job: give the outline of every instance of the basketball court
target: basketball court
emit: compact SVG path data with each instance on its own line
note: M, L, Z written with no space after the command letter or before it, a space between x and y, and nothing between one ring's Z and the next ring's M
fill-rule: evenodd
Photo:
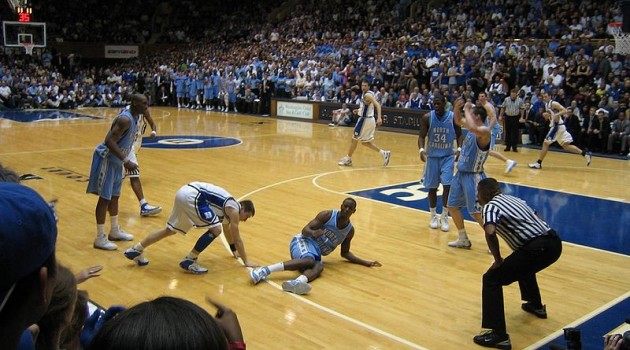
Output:
M351 251L359 257L382 262L380 269L348 264L336 251L324 259L326 268L307 297L284 293L279 284L298 275L292 272L274 273L267 282L252 286L246 268L233 258L223 240L216 240L198 259L210 272L205 275L190 275L177 266L203 231L192 230L185 236L175 235L146 249L149 266L138 267L121 254L134 243L124 241L114 253L94 249L96 196L85 194L93 148L103 140L118 109L82 109L69 112L49 111L16 112L0 120L0 162L22 174L31 174L41 178L24 181L48 199L58 198L59 231L58 260L75 271L97 263L105 266L101 276L80 285L94 302L105 307L116 304L131 305L163 295L183 297L213 311L204 301L207 294L237 311L249 349L477 349L471 338L480 332L481 304L481 276L492 263L481 228L471 222L466 223L473 245L471 250L452 249L445 244L457 236L452 220L450 233L430 229L427 192L418 182L422 172L417 150L417 135L378 131L375 144L392 151L391 164L383 168L380 155L361 146L353 156L354 167L339 167L336 162L346 153L353 129L299 121L223 113L153 107L151 111L158 128L158 139L145 138L139 159L145 196L151 204L163 206L164 211L156 217L140 218L138 202L126 180L120 202L121 227L136 236L136 242L165 225L178 187L192 181L210 182L225 188L238 199L253 199L257 215L240 226L249 258L260 265L287 260L289 240L322 209L337 209L348 195L357 200L357 210L352 219L356 231ZM601 336L624 322L630 308L630 280L628 276L630 241L627 232L630 221L630 161L595 157L589 168L580 156L551 151L540 170L527 169L527 163L537 160L538 150L523 149L509 155L520 163L510 175L504 175L504 165L492 157L486 164L486 173L502 182L504 190L527 200L566 240L560 261L539 274L539 285L550 318L543 320L521 311L518 285L504 287L507 325L514 349L543 347L550 342L559 342L565 326L582 326L584 348L601 348ZM510 254L508 246L502 243L502 255Z

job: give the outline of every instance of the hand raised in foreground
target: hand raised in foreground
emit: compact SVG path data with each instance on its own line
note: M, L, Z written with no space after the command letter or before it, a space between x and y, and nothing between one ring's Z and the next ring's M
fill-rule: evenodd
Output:
M78 284L82 283L91 278L100 276L100 272L103 268L103 266L101 265L96 265L89 267L82 270L75 275L76 280L77 284Z
M222 329L229 343L236 342L243 342L243 337L241 328L236 314L229 308L215 301L210 297L206 295L206 301L210 304L217 308L217 311L215 317L218 323Z

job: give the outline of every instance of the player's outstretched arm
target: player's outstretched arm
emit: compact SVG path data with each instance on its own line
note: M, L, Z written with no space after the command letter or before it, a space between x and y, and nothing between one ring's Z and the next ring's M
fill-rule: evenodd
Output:
M223 232L226 240L230 248L232 254L235 259L241 258L240 257L240 255L237 250L229 227L229 222L225 219L222 223Z
M249 261L244 247L244 243L240 235L239 224L239 210L231 207L227 207L225 211L226 215L229 219L228 230L231 236L236 247L238 253L242 259L245 266L248 267L256 267L260 266L255 263Z
M343 257L352 263L359 264L368 267L380 267L383 265L377 261L372 261L364 260L356 256L350 251L351 241L354 235L354 228L352 228L341 245L341 256Z

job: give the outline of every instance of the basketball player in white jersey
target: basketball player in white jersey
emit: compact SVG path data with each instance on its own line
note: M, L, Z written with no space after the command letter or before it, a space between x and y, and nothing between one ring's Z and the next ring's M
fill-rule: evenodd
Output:
M489 101L488 101L486 92L481 91L478 96L478 104L486 110L488 118L488 125L491 131L491 141L489 155L506 163L506 167L505 172L506 174L512 171L515 166L516 168L517 162L507 158L502 154L494 150L496 142L497 135L499 128L497 121L496 112L494 105Z
M368 82L364 80L361 84L362 95L359 108L354 110L353 113L358 115L359 119L355 127L354 132L348 154L339 161L337 165L348 166L352 166L352 156L357 147L359 140L365 146L380 153L384 160L384 166L388 165L390 158L391 152L386 150L381 149L373 143L376 126L382 125L381 106L374 96L374 93L370 91Z
M193 228L203 228L208 230L200 236L192 250L181 261L179 265L183 270L195 274L207 273L208 269L198 264L197 259L200 253L204 251L221 233L225 234L228 241L234 243L236 250L246 267L257 267L260 266L248 260L243 241L240 234L239 223L244 222L255 215L255 210L252 200L246 200L238 201L222 187L203 182L192 182L181 187L176 193L174 205L169 218L165 227L152 233L124 252L125 257L136 262L140 266L146 266L150 261L143 254L146 248L167 237L178 233L185 234Z
M140 169L139 166L132 170L125 168L125 176L130 179L131 186L140 204L140 216L151 216L159 214L163 209L159 206L153 206L148 203L144 197L142 186L140 180ZM152 119L148 107L144 113L140 114L137 123L137 129L134 142L132 146L132 149L129 155L130 159L133 163L138 164L137 157L137 153L140 149L142 144L142 136L146 128L146 124L149 124L152 130L150 136L152 139L157 135L156 126Z
M552 100L548 92L543 92L542 96L545 103L545 110L542 115L545 119L550 121L550 129L543 143L539 158L536 163L529 164L529 167L533 169L542 169L542 163L548 151L551 144L558 142L564 149L573 153L582 155L586 161L586 166L590 165L592 156L590 151L583 150L572 144L573 140L564 123L563 116L570 113L563 105L556 101Z

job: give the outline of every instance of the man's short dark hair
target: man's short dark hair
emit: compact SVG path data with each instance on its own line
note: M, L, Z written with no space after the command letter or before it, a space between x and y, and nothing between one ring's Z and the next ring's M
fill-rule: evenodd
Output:
M252 218L255 214L255 208L253 202L250 200L242 200L244 201L240 201L241 207L245 210L243 211L248 212L252 214Z

